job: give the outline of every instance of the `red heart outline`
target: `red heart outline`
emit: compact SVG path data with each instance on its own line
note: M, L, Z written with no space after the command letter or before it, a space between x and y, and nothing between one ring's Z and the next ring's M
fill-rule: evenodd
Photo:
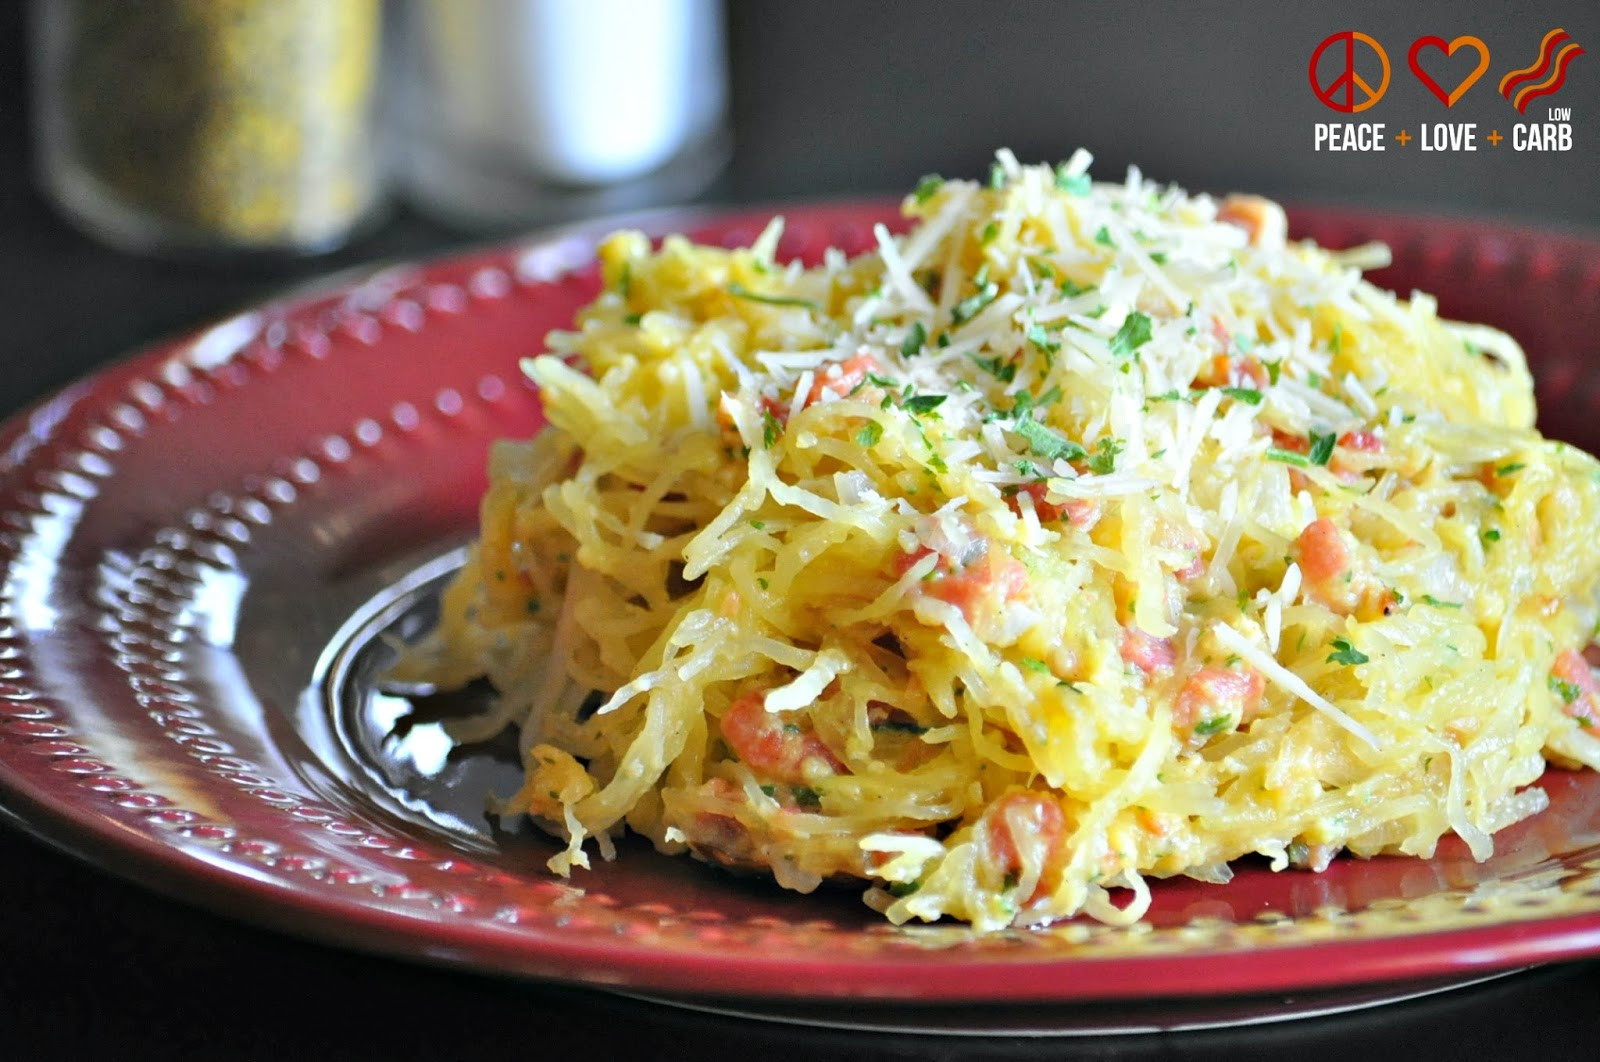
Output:
M1478 81L1489 66L1490 59L1487 47L1479 38L1468 35L1460 36L1449 42L1435 35L1418 38L1408 50L1408 65L1414 74L1447 108L1452 106L1467 90ZM1425 47L1439 48L1448 59L1459 47L1470 46L1479 53L1480 61L1477 68L1460 81L1455 89L1448 93L1423 69L1418 61L1418 54Z

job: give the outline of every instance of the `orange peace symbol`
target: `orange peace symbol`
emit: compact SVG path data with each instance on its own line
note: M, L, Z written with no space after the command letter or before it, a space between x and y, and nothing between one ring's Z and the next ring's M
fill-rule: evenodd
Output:
M1383 47L1369 35L1356 31L1345 31L1331 35L1321 42L1311 56L1308 72L1311 85L1317 98L1327 106L1343 113L1363 112L1377 103L1386 92L1390 82L1391 70L1389 59ZM1366 46L1377 55L1382 67L1382 77L1377 88L1373 89L1357 71L1355 62L1357 41ZM1343 46L1343 62L1339 76L1325 86L1318 81L1318 68L1325 52L1336 43ZM1357 88L1364 95L1360 102L1355 101Z

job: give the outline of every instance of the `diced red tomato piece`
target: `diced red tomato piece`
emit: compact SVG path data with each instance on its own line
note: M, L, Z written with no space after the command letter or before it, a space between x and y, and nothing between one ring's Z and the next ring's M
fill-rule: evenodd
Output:
M1282 247L1286 241L1288 228L1286 215L1281 205L1259 196L1237 194L1226 197L1219 206L1216 217L1220 221L1235 225L1247 232L1250 245L1260 247Z
M817 373L804 405L808 406L822 400L826 392L836 397L846 397L866 382L869 373L876 373L880 366L871 354L862 351L840 362L832 363Z
M1038 884L1023 902L1027 903L1051 894L1059 884L1065 845L1066 820L1059 802L1044 794L1025 791L1014 791L999 798L985 811L979 833L987 865L1001 878L1022 874L1024 867L1024 851L1034 855L1041 869Z
M1124 661L1138 668L1147 675L1172 668L1176 660L1176 651L1170 638L1156 638L1131 625L1124 628L1120 646L1120 654Z
M1344 579L1350 568L1349 552L1337 527L1330 519L1324 517L1311 522L1296 539L1296 548L1302 573L1308 585L1321 589Z
M1271 432L1274 447L1283 450L1296 453L1305 454L1309 452L1309 441L1305 436L1292 435L1275 428Z
M1383 447L1382 439L1375 433L1369 430L1358 430L1346 433L1338 438L1338 446L1349 449L1367 453L1377 453L1382 451Z
M807 764L817 764L827 773L846 773L846 767L817 735L792 721L794 713L770 712L764 706L764 693L758 690L743 695L730 706L720 722L722 736L737 757L759 777L790 783L803 783L808 779Z
M977 625L987 612L999 611L1004 605L1027 595L1026 568L1002 550L986 550L983 556L958 569L954 569L949 559L942 555L930 576L922 585L921 591L926 595L956 606L971 625ZM901 575L934 551L924 546L915 552L901 555L897 567Z
M1230 372L1230 357L1225 353L1219 353L1205 363L1195 377L1194 382L1195 386L1205 388L1226 386L1229 382Z
M1200 745L1213 734L1232 730L1254 716L1265 687L1263 676L1251 669L1236 670L1208 665L1197 671L1187 679L1174 701L1172 712L1173 727L1191 744Z
M1566 649L1556 657L1551 674L1563 686L1558 694L1563 703L1563 711L1587 729L1600 730L1600 687L1582 653L1575 649Z
M1026 494L1031 498L1034 510L1041 523L1049 523L1065 518L1071 526L1084 530L1091 527L1098 521L1100 513L1099 503L1091 499L1068 498L1059 503L1047 501L1048 486L1043 482L1034 481L1019 486L1015 494L1008 500L1012 509L1020 514L1020 496Z

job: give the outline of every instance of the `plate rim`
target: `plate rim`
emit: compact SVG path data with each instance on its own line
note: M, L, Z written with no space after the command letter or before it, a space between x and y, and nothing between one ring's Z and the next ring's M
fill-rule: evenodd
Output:
M620 983L639 990L681 989L686 963L737 998L754 998L745 987L762 970L760 999L827 1000L847 993L812 984L779 985L770 977L772 961L767 957L664 951L618 975L616 948L539 932L508 936L471 922L450 925L450 941L418 949L414 931L429 920L371 903L332 901L303 890L284 890L202 861L152 837L109 830L103 816L15 776L0 758L0 820L123 880L243 921L328 943L396 957L591 986ZM1600 911L1425 932L1397 938L1301 942L1253 949L1256 965L1249 975L1208 981L1175 999L1230 995L1263 984L1262 964L1274 967L1273 989L1302 990L1370 983L1396 983L1457 972L1475 974L1600 952ZM534 250L593 237L642 214L600 219L411 260L347 269L191 330L132 350L10 413L0 427L0 451L9 452L39 412L113 380L130 379L221 326L268 312L292 316L401 267L425 273L495 261L518 261ZM882 1000L1063 1002L1133 998L1141 976L1155 960L1184 972L1217 972L1206 965L1240 951L1201 949L1183 955L991 958L962 954L955 977L918 985L913 998L886 993ZM651 222L690 218L698 226L749 224L778 212L817 215L861 213L879 217L894 210L899 200L851 198L810 202L663 209L646 213ZM1328 224L1370 229L1431 224L1434 215L1335 206L1290 208ZM1062 964L1094 975L1069 996L1055 989L1023 995L987 976L1061 969ZM1441 225L1600 249L1594 238L1490 220L1480 225L1467 218L1442 218ZM832 962L890 977L909 966L898 952L891 961L840 953ZM1336 942L1342 958L1336 965L1299 961L1325 953ZM0 462L0 486L10 486L11 462ZM196 894L182 888L197 877L210 886Z

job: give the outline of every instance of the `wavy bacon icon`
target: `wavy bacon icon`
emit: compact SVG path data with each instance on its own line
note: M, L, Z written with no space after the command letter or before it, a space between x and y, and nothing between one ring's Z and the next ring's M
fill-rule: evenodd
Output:
M1532 100L1557 92L1564 83L1568 66L1575 55L1584 54L1584 49L1572 40L1564 29L1557 28L1548 32L1541 43L1539 54L1534 64L1508 73L1499 83L1499 92L1523 115Z

